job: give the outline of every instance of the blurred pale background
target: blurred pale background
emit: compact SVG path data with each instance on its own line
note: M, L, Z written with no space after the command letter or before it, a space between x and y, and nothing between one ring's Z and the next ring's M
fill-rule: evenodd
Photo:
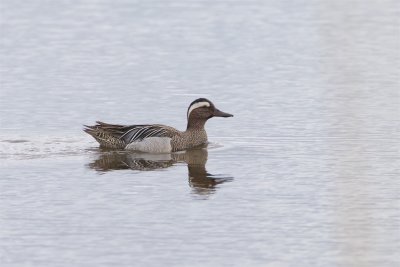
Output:
M48 1L41 0L25 1L1 0L0 5L0 173L0 266L357 266L400 266L399 166L400 60L399 52L400 2L394 0L340 1L211 1L207 0L141 1L122 0ZM186 108L197 97L208 97L222 110L235 114L235 118L210 120L207 125L210 142L208 156L201 154L202 167L170 158L150 160L164 164L163 168L145 172L122 167L104 168L104 162L122 160L99 150L95 141L81 131L83 124L90 124L97 120L120 124L161 123L184 129L186 125Z

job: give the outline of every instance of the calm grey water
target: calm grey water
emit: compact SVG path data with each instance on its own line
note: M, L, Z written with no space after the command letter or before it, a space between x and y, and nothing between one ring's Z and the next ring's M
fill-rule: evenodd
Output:
M208 1L157 1L106 0L90 1L24 1L0 0L0 73L1 77L0 120L0 266L275 266L400 266L400 160L399 119L400 109L399 2L395 0L371 1ZM206 124L211 144L205 149L170 155L148 155L99 150L95 141L82 132L82 124L91 124L96 120L120 124L161 123L185 129L187 104L199 97L207 97L221 109L236 116L228 119L214 118Z

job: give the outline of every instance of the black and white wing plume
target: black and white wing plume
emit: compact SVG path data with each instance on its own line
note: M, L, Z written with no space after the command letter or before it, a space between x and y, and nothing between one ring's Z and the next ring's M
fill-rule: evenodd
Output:
M171 134L169 129L161 125L134 125L132 126L127 126L131 129L129 129L123 134L119 137L122 140L127 144L143 140L143 139L151 137L170 137Z

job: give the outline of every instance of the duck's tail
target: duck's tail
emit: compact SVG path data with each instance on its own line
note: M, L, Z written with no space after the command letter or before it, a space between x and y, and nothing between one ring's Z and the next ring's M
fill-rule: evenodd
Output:
M105 148L123 149L126 145L124 141L119 138L120 134L119 128L120 129L124 127L125 126L105 123L98 121L96 121L96 125L92 126L84 125L85 128L83 130L94 138L100 145L100 147Z

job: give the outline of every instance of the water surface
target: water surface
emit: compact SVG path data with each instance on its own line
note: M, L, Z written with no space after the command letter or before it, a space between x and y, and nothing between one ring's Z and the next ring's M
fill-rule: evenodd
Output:
M4 0L0 4L0 78L1 86L0 109L0 258L1 266L334 266L396 266L400 265L399 160L400 101L399 4L393 0L375 1L217 1L40 1L20 2ZM206 148L169 155L152 155L100 150L94 140L82 131L82 124L91 124L96 120L125 124L160 123L170 125L182 130L186 127L186 108L197 97L208 97L220 109L236 116L228 119L214 118L207 123L210 145Z

